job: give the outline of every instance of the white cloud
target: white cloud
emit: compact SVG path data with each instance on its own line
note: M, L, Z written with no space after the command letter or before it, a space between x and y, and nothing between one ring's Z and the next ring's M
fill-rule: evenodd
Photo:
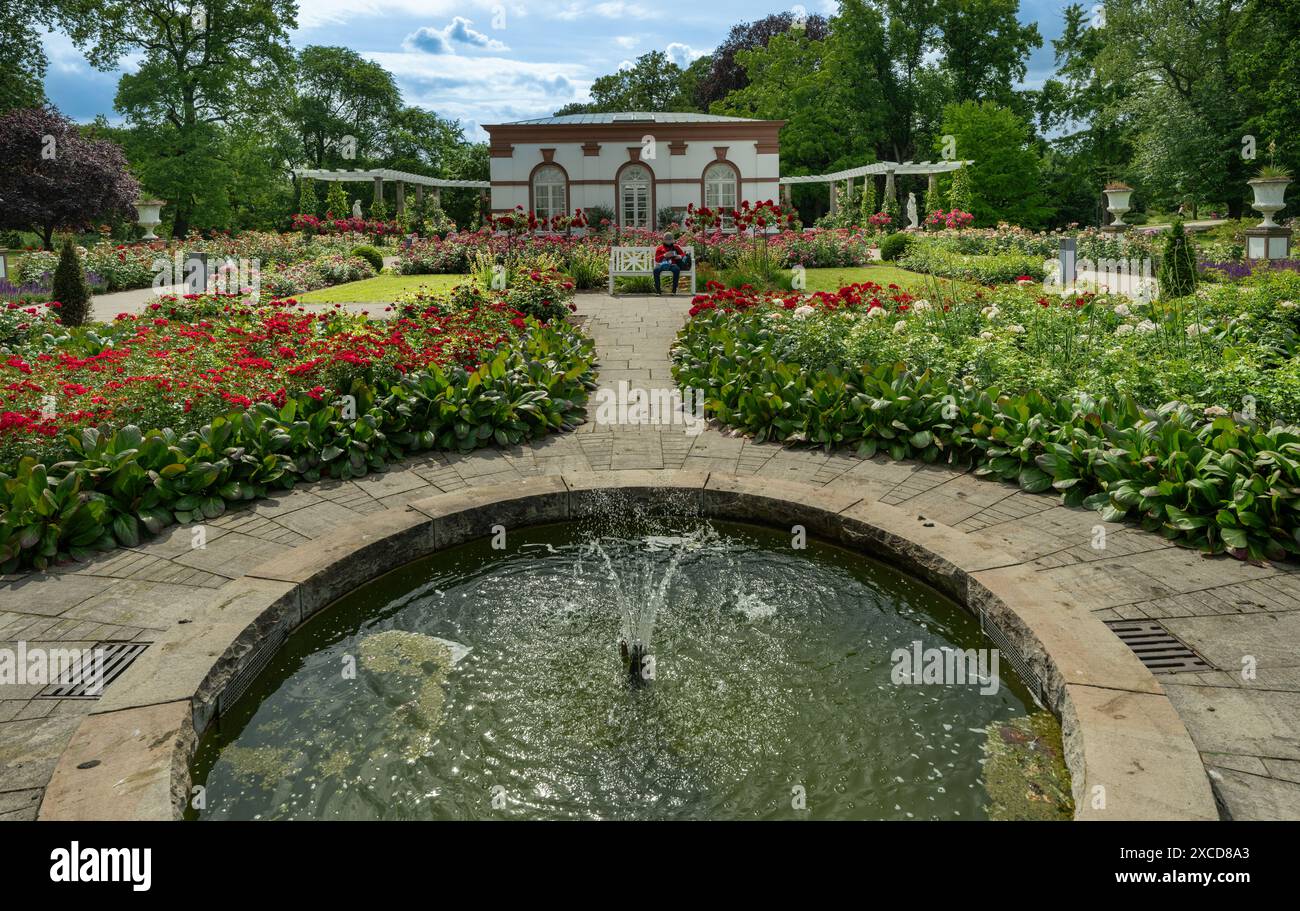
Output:
M450 23L441 29L422 27L406 37L403 42L403 47L409 50L418 50L433 54L455 54L457 45L500 53L509 49L504 43L473 28L473 21L457 15Z
M626 49L630 49L634 47L639 43L640 39L635 36L617 36L613 39L618 45Z
M310 0L299 5L298 26L302 29L344 24L355 21L400 16L425 19L466 13L467 8L482 10L486 15L495 17L498 10L503 10L505 17L504 27L508 27L511 19L525 17L528 12L525 3L500 0Z
M693 61L705 55L708 51L693 48L683 43L673 42L667 45L665 52L668 58L674 63L681 67L685 68Z
M587 97L592 77L584 65L575 63L530 62L494 56L475 57L469 67L466 58L452 55L407 51L367 53L367 57L393 73L407 102L435 111L441 116L454 118L464 125L470 138L480 140L486 138L478 125L548 116L564 104Z
M596 17L608 19L630 19L643 20L651 18L652 12L643 5L622 0L603 0L603 2L588 4L580 2L569 2L560 8L552 10L549 14L551 18L567 21L573 21L586 17Z
M639 4L624 2L624 0L606 0L595 5L590 9L595 14L605 18L616 19L632 18L639 19L647 19L652 15L650 11Z

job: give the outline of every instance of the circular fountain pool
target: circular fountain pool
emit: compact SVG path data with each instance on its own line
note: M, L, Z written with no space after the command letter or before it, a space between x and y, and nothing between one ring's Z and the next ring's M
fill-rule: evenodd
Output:
M201 819L756 818L970 819L1023 816L1069 818L1070 808L1057 728L1003 663L983 666L961 682L925 674L915 659L991 649L972 618L943 596L888 567L813 540L800 549L788 534L741 525L687 522L601 534L575 524L511 531L500 550L490 538L427 557L354 592L293 634L248 694L228 713L198 751L193 778L205 788ZM635 686L619 647L630 643L647 651Z

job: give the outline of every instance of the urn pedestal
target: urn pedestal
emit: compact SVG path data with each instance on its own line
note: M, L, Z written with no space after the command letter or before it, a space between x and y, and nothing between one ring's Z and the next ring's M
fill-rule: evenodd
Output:
M1260 178L1248 181L1254 193L1253 207L1265 217L1258 226L1246 230L1246 255L1249 260L1268 260L1285 259L1290 258L1292 232L1275 221L1273 217L1285 207L1285 191L1292 179L1285 177Z
M138 224L146 230L142 239L148 241L157 240L158 236L154 232L154 228L161 224L160 210L166 203L161 200L144 200L134 204L138 214Z
M1131 227L1122 218L1132 208L1130 203L1133 189L1125 186L1116 186L1104 189L1107 200L1107 211L1111 213L1114 219L1111 224L1102 227L1102 231L1106 233L1123 233Z

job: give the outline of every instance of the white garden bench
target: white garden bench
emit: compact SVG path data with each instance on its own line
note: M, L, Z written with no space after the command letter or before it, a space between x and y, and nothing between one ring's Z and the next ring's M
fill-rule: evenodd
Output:
M609 274L609 295L614 295L615 277L653 277L656 247L631 247L613 246L610 251ZM691 246L682 248L690 257L690 268L681 270L682 278L689 276L691 296L696 295L696 272L697 264L695 248ZM661 281L671 281L671 273L661 276Z

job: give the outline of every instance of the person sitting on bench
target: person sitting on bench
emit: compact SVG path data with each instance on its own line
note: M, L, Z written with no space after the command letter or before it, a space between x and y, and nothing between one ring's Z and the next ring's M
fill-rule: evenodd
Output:
M655 290L657 294L661 293L661 273L665 271L671 271L673 279L672 284L672 293L677 294L681 272L690 268L689 258L683 249L675 243L675 236L669 231L663 238L663 243L655 250L655 265L653 273Z

